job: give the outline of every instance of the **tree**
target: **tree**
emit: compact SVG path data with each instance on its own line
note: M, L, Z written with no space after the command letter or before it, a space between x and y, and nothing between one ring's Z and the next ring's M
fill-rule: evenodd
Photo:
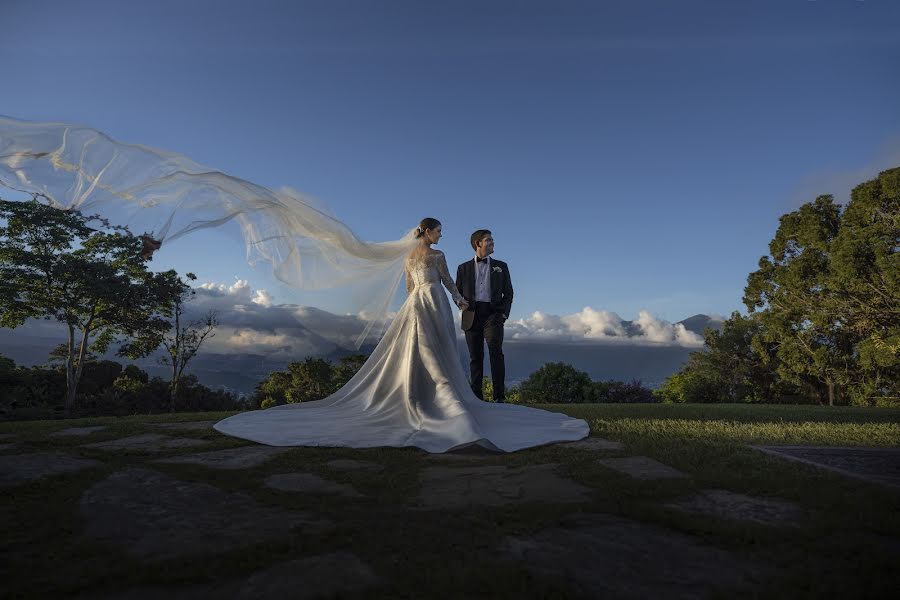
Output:
M757 313L763 330L754 339L754 346L767 362L773 358L780 378L815 391L821 400L833 404L844 395L859 403L869 403L874 396L900 396L900 167L883 172L875 179L856 186L844 211L826 195L784 216L769 249L772 257L762 257L759 270L750 274L743 299L749 310Z
M134 340L120 349L118 354L132 358L144 356L158 346L169 324L158 315L170 311L173 301L171 292L175 287L172 273L151 273L140 255L144 243L124 228L112 226L97 217L86 217L75 211L59 210L35 200L27 202L0 201L0 219L7 223L0 228L0 326L16 328L29 318L55 319L66 324L68 331L66 362L66 414L70 415L88 352L104 353L119 335Z
M171 291L174 299L172 310L173 321L171 333L165 336L161 342L167 353L160 359L161 363L171 368L172 372L170 383L170 412L174 412L178 393L179 383L186 365L197 353L204 340L215 335L213 331L217 325L217 312L213 310L208 311L204 317L190 321L186 325L182 323L185 313L186 305L195 294L189 283L179 279L175 290ZM196 277L192 272L185 275L189 281L195 281Z
M765 256L760 259L758 270L750 274L744 295L744 302L751 314L757 312L762 326L761 342L774 343L778 361L778 373L782 378L816 390L822 403L826 397L829 405L834 405L838 386L848 384L852 367L852 344L833 302L831 248L840 226L840 205L835 204L831 196L825 195L782 217L774 238L769 245L771 257Z
M858 403L866 403L870 397L900 396L900 167L882 172L876 179L862 183L852 191L851 198L842 216L841 227L832 245L830 286L834 291L831 300L831 310L840 316L841 322L855 345L856 365L850 377L850 393Z
M758 315L746 317L735 311L723 324L721 331L709 328L704 332L704 349L690 353L688 361L680 371L669 377L654 394L665 402L696 402L705 403L728 402L767 402L778 401L795 390L780 380L776 371L777 357L769 345L760 345L762 329Z
M362 367L368 358L366 354L352 354L340 358L337 365L335 365L332 375L333 381L333 390L336 391L345 385Z
M356 374L369 357L360 353L342 357L335 366L322 358L307 357L303 362L290 362L287 371L273 372L257 385L252 401L254 405L263 408L290 403L318 400L327 397L341 388Z

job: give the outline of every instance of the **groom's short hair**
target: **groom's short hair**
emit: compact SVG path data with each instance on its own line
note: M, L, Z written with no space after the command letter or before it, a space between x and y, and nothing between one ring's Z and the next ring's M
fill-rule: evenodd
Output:
M477 250L477 244L485 238L492 235L492 231L485 229L479 229L472 234L470 239L473 250Z

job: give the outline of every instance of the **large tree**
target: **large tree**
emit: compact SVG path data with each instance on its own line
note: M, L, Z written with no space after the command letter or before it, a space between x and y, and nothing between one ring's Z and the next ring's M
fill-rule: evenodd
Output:
M146 355L158 346L170 324L160 316L170 314L178 281L174 272L151 273L141 255L145 243L124 228L113 226L100 218L84 216L76 211L66 211L48 206L36 199L25 202L0 201L0 254L0 326L17 327L30 318L56 319L66 325L68 332L65 364L67 388L65 406L67 416L71 412L88 352L104 353L120 336L132 340L120 349L120 355L135 358Z
M831 261L831 310L839 315L842 326L853 340L857 364L850 378L850 392L857 400L881 396L900 397L900 167L880 173L877 178L856 187L842 216L841 226L832 246Z
M848 383L852 362L851 342L844 332L829 300L832 296L831 247L839 229L841 217L840 208L831 195L823 195L780 218L780 224L769 246L771 256L760 258L758 270L750 274L743 301L751 313L758 312L762 328L761 337L764 342L776 344L779 376L809 388L834 405L837 386Z
M769 247L771 256L761 257L758 270L750 274L743 301L751 313L755 313L763 329L754 341L754 347L769 354L782 378L815 391L823 402L834 403L843 391L860 403L878 395L897 395L900 336L900 169L892 169L855 188L845 210L829 196L822 196L781 218L779 227Z

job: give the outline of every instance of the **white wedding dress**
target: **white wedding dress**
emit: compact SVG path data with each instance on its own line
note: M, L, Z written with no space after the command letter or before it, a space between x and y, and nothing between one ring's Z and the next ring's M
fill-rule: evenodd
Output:
M589 434L589 426L585 421L557 413L511 404L499 404L480 401L472 392L458 356L453 311L441 284L448 289L456 302L461 297L450 275L443 252L431 251L426 254L413 252L405 262L408 297L370 357L358 373L339 391L323 400L278 406L270 409L244 412L218 422L213 428L224 434L274 446L381 447L414 446L430 452L438 453L473 445L508 452L555 442L580 440Z

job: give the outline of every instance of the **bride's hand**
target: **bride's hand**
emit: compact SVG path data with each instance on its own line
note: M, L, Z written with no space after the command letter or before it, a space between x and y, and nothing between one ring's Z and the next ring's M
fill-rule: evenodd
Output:
M469 305L468 304L465 300L460 300L457 304L460 309L463 310L467 310Z

